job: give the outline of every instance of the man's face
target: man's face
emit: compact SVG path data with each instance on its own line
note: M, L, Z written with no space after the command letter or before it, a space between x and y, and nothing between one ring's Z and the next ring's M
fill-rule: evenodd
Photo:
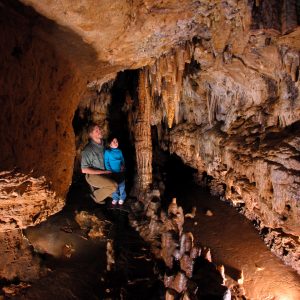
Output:
M95 126L91 133L90 134L90 138L95 141L100 141L102 138L102 130L98 127L100 126Z

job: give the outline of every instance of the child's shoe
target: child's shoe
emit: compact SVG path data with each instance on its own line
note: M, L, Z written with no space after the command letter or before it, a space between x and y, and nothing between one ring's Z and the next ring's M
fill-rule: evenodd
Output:
M117 200L113 200L112 203L112 205L116 205L118 201Z
M119 200L118 203L119 205L123 205L124 201L125 200Z

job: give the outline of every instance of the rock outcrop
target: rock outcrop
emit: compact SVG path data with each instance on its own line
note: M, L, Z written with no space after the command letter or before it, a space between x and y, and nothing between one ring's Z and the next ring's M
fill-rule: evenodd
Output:
M271 249L299 271L299 242L300 230L299 185L300 117L299 76L300 52L299 7L295 0L263 0L159 1L77 1L1 0L0 5L0 24L2 35L0 66L0 97L2 106L0 111L1 171L17 169L20 174L29 175L38 181L43 175L47 184L43 185L45 193L51 195L47 203L37 205L41 210L48 209L35 218L28 214L27 209L30 205L28 197L16 197L23 220L11 223L11 229L37 223L60 209L71 180L75 151L75 143L72 120L87 85L96 83L100 86L113 78L118 71L146 66L144 71L147 76L144 81L149 90L145 96L151 98L151 125L156 126L161 147L180 156L185 163L216 178L214 186L226 185L225 198L235 204L244 205L244 214L257 223ZM12 194L20 187L17 182L11 189ZM147 168L147 183L152 179ZM145 136L149 138L149 125ZM5 204L4 200L0 205L0 211ZM139 160L145 158L138 153Z
M0 224L1 222L0 233L14 229L23 229L28 226L37 224L47 219L54 212L60 211L64 205L64 200L60 198L57 198L54 192L50 190L48 185L43 177L37 179L14 171L10 172L0 172L0 199L1 203L0 208Z
M225 1L216 20L216 9L207 15L211 22L205 36L194 41L192 45L186 48L188 58L192 53L191 62L185 65L183 79L178 74L182 67L178 62L173 63L175 50L163 57L172 67L166 70L157 67L155 78L165 78L165 84L157 89L157 80L153 80L149 71L149 80L152 84L153 95L152 116L152 125L156 125L162 148L180 156L186 164L213 177L215 186L226 185L224 198L236 205L243 206L244 214L256 223L264 236L266 242L274 252L299 271L299 246L300 227L299 192L300 186L299 167L299 129L300 109L299 86L299 32L296 21L286 20L286 13L293 1L271 2L267 6L265 1L253 3L252 11L250 6L241 6L243 2ZM172 129L166 131L166 126L161 126L162 121ZM170 95L171 101L165 101L165 94ZM168 82L175 82L171 91ZM285 11L280 5L285 3ZM181 94L175 97L178 90ZM276 19L283 22L276 23Z

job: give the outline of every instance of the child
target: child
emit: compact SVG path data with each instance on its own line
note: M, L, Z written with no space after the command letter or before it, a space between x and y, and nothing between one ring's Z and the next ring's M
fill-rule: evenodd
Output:
M106 170L110 170L114 173L119 173L124 171L125 169L125 163L124 158L122 152L118 147L118 142L117 138L111 136L108 140L109 145L109 149L106 150L104 154L104 158L105 166ZM112 204L115 205L118 203L119 205L123 205L124 202L126 197L125 185L125 181L123 177L121 181L118 185L117 190L112 194L112 198L113 198Z

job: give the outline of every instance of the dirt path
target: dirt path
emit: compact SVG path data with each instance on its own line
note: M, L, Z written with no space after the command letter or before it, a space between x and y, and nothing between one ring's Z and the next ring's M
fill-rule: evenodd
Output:
M201 241L201 244L211 248L213 260L216 264L224 264L226 275L236 280L241 270L244 272L244 287L246 291L247 299L268 300L296 300L300 299L300 276L269 251L261 239L258 233L250 222L237 212L234 208L212 196L199 187L193 185L178 189L175 193L178 199L178 203L182 205L185 212L189 212L194 205L198 208L195 219L187 219L185 225L185 229L193 232L196 242ZM213 216L207 216L205 213L208 209L213 212Z

